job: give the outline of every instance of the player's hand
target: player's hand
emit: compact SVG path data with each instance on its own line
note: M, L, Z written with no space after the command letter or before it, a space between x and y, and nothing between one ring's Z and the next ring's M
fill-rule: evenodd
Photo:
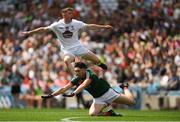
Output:
M61 96L68 97L72 97L76 94L72 93L70 94L64 94Z
M112 29L114 28L110 25L105 25L105 27L104 25L105 29Z
M52 98L54 96L51 94L47 94L49 95L42 95L41 98L45 99Z

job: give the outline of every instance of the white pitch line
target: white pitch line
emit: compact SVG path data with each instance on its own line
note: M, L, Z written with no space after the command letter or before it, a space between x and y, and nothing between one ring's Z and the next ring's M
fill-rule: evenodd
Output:
M62 122L81 122L79 121L73 121L70 119L74 119L81 118L83 117L71 117L67 118L61 119ZM85 118L85 117L84 116L84 118Z
M0 122L62 122L60 121L15 121L17 120L13 121L1 121L0 119Z
M67 118L61 119L62 122L93 122L91 121L77 121L79 120L76 121L71 119L85 118L88 118L86 117L71 117ZM145 122L143 121L106 121L109 122ZM178 121L144 121L147 122L180 122ZM92 121L95 122L107 122L105 121Z
M59 120L61 121L1 121L0 119L0 122L93 122L91 121L80 121L76 120L78 121L72 120L71 119L85 118L87 117L68 117L70 118L66 118ZM106 121L109 122L145 122L143 121ZM178 121L144 121L147 122L180 122ZM92 121L95 122L107 122L105 121Z

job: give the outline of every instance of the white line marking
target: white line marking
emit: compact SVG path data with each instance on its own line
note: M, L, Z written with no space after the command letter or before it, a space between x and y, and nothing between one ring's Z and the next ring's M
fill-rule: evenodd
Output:
M15 121L17 120L13 121L9 121L3 120L5 121L0 120L0 122L62 122L60 121Z
M61 121L4 121L0 120L0 122L93 122L91 121L80 121L76 120L78 121L72 120L71 119L85 118L87 117L68 117L70 118L66 118L59 120ZM143 121L92 121L95 122L145 122ZM147 122L180 122L178 121L144 121Z
M91 121L82 121L74 120L72 119L84 118L88 118L86 117L71 117L67 118L61 119L62 122L93 122ZM143 121L106 121L109 122L145 122ZM147 122L180 122L178 121L144 121ZM95 122L107 122L105 121L92 121Z
M72 121L71 119L84 118L86 117L70 117L68 118L61 119L62 122L81 122L79 121Z

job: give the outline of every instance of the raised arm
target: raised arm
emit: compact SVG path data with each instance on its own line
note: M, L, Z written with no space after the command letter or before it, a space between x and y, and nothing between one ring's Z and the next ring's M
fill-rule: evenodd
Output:
M104 29L112 29L114 28L110 25L105 25L91 24L86 24L86 28L93 30Z
M40 33L47 32L49 29L46 27L41 27L34 29L34 30L22 32L24 34L32 35L32 34L36 33Z

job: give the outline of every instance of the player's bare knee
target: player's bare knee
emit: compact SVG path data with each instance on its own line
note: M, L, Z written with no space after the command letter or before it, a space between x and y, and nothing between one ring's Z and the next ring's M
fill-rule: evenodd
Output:
M135 105L135 103L136 103L134 99L130 99L129 104L131 106Z
M94 113L89 113L90 116L96 116L96 114Z
M70 64L73 60L72 59L68 57L69 58L65 58L64 60L65 64Z
M71 62L67 59L68 60L65 59L64 61L66 65L70 63Z
M96 116L100 113L94 112L89 112L89 115L92 116Z
M97 116L93 113L89 113L90 116Z

